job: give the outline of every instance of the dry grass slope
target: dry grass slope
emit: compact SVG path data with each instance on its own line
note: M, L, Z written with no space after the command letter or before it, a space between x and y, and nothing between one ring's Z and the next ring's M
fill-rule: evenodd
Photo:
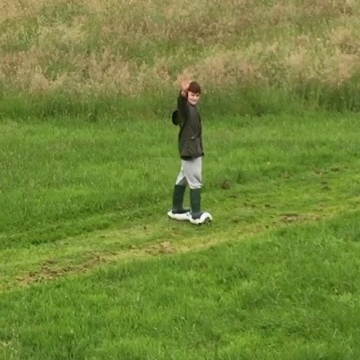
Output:
M0 6L0 83L2 87L16 89L29 94L47 94L55 90L63 90L71 94L101 94L105 95L162 92L170 88L179 76L186 74L197 77L206 87L226 84L228 88L236 90L256 87L279 88L288 93L309 88L314 85L334 89L349 86L357 88L357 79L360 72L360 28L357 23L360 15L360 3L355 0L215 0L208 1L194 0L185 0L179 3L173 0L122 1L116 0L3 0Z

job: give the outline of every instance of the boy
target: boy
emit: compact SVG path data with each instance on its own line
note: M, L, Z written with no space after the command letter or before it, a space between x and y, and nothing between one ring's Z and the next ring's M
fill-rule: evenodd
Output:
M173 206L168 212L168 216L173 219L182 220L188 220L194 224L200 224L213 219L209 213L201 211L202 166L202 157L204 156L202 140L202 127L200 115L196 106L200 98L201 88L197 82L193 81L181 81L181 89L177 101L177 110L172 113L172 122L180 127L178 138L178 149L181 160L181 170L176 179L173 191ZM190 187L190 196L191 210L183 208L183 202L186 186Z

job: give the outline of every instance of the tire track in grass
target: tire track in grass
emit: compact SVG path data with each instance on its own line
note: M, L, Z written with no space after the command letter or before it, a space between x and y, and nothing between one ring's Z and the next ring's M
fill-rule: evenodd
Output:
M15 288L50 281L66 276L74 276L88 273L98 268L119 262L142 261L161 256L186 253L205 249L226 242L250 240L255 237L263 236L271 231L295 225L312 223L332 218L343 210L349 211L354 210L358 207L359 201L352 199L322 208L321 212L305 212L301 214L283 214L271 223L265 221L242 225L226 223L221 228L205 227L198 228L188 224L172 222L170 226L168 222L161 220L157 223L119 231L111 230L98 231L87 235L64 240L60 243L24 249L11 249L2 253L1 271L4 275L0 281L0 287L2 291L9 291Z
M10 248L0 251L0 290L8 290L18 286L36 283L74 274L86 273L95 268L118 261L127 261L150 258L156 255L162 255L187 252L200 248L207 247L226 241L241 241L293 223L302 223L319 220L331 216L344 209L357 208L360 202L358 196L354 196L353 191L344 191L344 187L351 188L348 178L337 178L336 185L340 184L332 194L325 192L319 192L315 185L303 187L301 192L299 188L294 191L292 184L271 188L266 195L260 198L256 195L246 197L246 202L239 206L239 199L228 198L225 206L215 213L214 225L210 227L197 227L187 223L171 221L162 216L150 223L144 224L136 223L131 227L123 229L106 229L71 237L52 243L46 243L20 248ZM291 213L285 211L293 208L295 197L297 213ZM299 198L295 195L304 193L307 195ZM274 199L276 199L276 206L272 206Z

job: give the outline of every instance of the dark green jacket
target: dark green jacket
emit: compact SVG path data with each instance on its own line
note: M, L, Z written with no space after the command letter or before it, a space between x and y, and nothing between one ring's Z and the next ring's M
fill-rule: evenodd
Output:
M172 122L180 127L178 138L178 148L181 159L187 160L199 157L204 155L202 140L202 129L201 118L199 113L197 107L192 105L188 102L187 98L183 97L180 92L177 101L177 110L172 113Z

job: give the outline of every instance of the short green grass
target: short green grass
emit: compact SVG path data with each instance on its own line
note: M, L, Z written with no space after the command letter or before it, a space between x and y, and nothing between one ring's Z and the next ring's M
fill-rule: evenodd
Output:
M89 275L66 277L54 282L25 289L16 289L0 295L0 355L2 359L46 360L51 359L182 359L277 359L317 359L338 360L358 359L360 355L359 330L360 281L359 210L351 212L346 211L328 220L309 225L298 224L279 231L272 231L237 242L231 228L222 234L225 244L185 255L176 255L128 264L119 264L104 266Z
M122 228L141 223L146 219L157 220L163 216L170 205L173 182L180 168L180 162L177 152L177 128L172 125L169 117L158 120L118 122L104 119L97 123L68 119L58 119L46 122L30 122L22 123L10 121L1 123L0 141L2 145L0 151L1 180L0 207L2 248L17 247L27 244L41 244L88 231L116 226ZM282 116L253 118L245 117L205 120L204 195L204 209L211 209L216 219L225 216L256 221L267 218L265 212L282 212L313 211L325 201L335 204L345 197L354 195L359 178L356 169L359 164L357 144L357 121L355 115L332 115L324 116L309 114L302 117Z
M34 120L20 121L6 120L1 122L0 255L0 358L9 359L335 359L357 359L359 355L359 250L360 228L358 222L360 197L357 116L353 114L308 113L301 116L228 117L204 119L204 143L205 147L203 208L211 212L214 218L213 226L199 227L167 220L166 212L171 203L172 186L180 165L176 149L177 128L172 125L169 118L121 121L101 116L95 123L85 119L57 118L45 122Z

